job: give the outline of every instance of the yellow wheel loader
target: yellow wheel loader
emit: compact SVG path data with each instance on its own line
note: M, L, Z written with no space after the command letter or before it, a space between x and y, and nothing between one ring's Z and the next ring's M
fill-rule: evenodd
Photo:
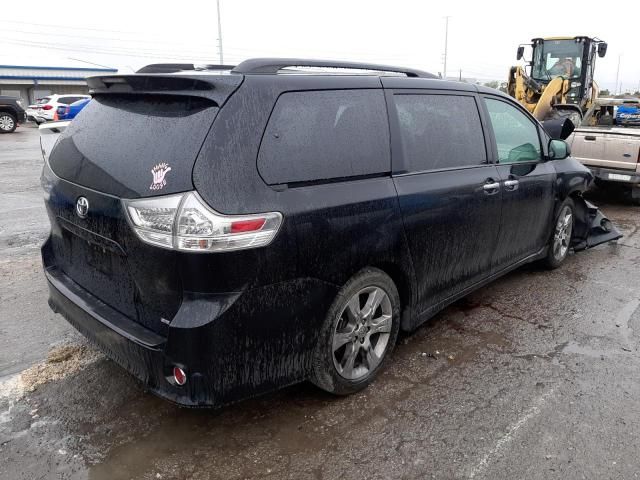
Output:
M515 66L510 69L507 88L509 94L517 100L539 120L545 122L545 127L554 125L556 131L562 125L565 132L553 136L561 138L568 135L565 119L570 119L574 125L579 125L583 115L598 95L598 87L594 80L595 56L604 57L607 50L607 43L599 39L583 36L569 37L535 38L528 44L518 46L517 59L521 60L524 56L525 46L532 47L532 55L526 66Z

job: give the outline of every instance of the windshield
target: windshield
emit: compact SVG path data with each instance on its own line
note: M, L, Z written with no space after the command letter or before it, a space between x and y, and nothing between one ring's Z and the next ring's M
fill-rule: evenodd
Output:
M568 40L549 40L535 46L534 51L532 75L535 80L549 81L558 76L574 79L580 77L582 69L582 58L584 43L577 43L574 39Z

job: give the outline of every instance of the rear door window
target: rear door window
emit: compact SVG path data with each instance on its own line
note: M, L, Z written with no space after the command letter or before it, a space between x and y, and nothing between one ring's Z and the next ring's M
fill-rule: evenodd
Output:
M388 124L383 92L379 90L327 90L323 91L291 92L285 93L279 97L265 131L258 157L258 170L267 184L277 184L320 181L330 179L379 174L390 171L390 152Z
M398 117L404 160L404 170L414 172L451 168L475 166L488 163L483 130L476 101L474 96L429 94L395 94L394 101Z
M541 160L541 151L540 140L537 127L532 120L516 107L500 100L485 97L485 101L495 136L499 163L513 163L537 161Z
M83 97L73 96L67 96L65 97L60 97L58 100L58 102L62 104L69 105L82 98Z

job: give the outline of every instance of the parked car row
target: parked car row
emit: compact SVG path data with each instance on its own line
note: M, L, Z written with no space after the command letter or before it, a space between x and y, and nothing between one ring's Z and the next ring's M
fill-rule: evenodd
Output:
M71 106L74 105L73 111L77 114L86 104L91 99L90 95L51 95L37 100L35 104L27 106L27 116L28 120L40 124L49 121L59 120L61 114L65 116L65 119L70 119L68 116L71 110Z

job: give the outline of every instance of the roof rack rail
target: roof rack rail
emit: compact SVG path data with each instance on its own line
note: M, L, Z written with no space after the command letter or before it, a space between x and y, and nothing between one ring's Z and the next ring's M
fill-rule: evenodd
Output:
M330 68L350 70L365 70L375 72L386 72L403 74L408 77L431 78L438 78L437 76L427 72L419 70L393 66L372 64L355 62L324 60L315 60L291 58L257 58L245 60L232 70L233 73L248 74L276 74L285 68L306 67Z
M202 65L196 64L186 64L160 63L158 64L151 64L143 67L135 72L138 73L174 73L182 71L201 70L231 70L236 66L232 65L206 64Z

